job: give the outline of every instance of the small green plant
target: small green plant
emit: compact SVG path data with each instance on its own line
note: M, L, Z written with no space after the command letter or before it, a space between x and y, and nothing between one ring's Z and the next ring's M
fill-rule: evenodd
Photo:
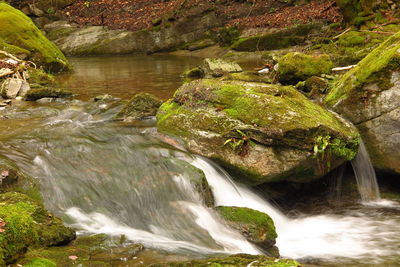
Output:
M254 146L255 144L251 139L250 137L240 130L236 129L237 134L238 132L239 137L233 137L229 138L224 142L224 146L229 144L233 150L239 154L239 155L244 156L248 153L249 146Z
M319 168L322 173L325 168L324 162L325 163L326 161L326 166L328 170L329 171L331 167L331 160L330 162L331 157L331 153L329 153L329 149L328 148L331 144L331 138L330 134L325 136L317 136L316 141L313 149L314 153L314 157L318 158L317 159Z
M54 14L55 12L56 11L52 8L48 8L47 11L48 14Z
M86 1L82 4L87 8L91 7L90 6L90 2L88 1Z

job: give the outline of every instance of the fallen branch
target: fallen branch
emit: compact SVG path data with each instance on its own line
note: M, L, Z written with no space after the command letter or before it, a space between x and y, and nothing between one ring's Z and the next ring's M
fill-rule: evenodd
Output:
M351 27L348 28L344 31L338 35L332 38L333 39L338 39L338 38L351 30Z

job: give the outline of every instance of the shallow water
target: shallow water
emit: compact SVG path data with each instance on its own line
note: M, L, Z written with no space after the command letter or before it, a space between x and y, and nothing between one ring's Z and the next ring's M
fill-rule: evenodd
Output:
M180 75L183 71L194 67L201 63L201 59L196 57L181 57L165 55L136 55L132 56L108 57L78 57L68 59L74 68L74 71L60 76L62 87L70 89L76 94L79 99L87 100L95 96L103 94L110 94L115 97L124 98L128 98L139 92L146 92L151 93L163 99L169 99L182 82Z
M155 131L153 120L134 126L113 122L112 118L121 107L117 102L103 103L75 101L58 101L48 104L15 102L12 108L0 112L0 153L16 160L23 170L40 179L47 208L65 218L67 223L76 227L83 233L107 233L111 235L125 235L134 242L141 242L147 246L193 256L221 253L260 253L234 231L226 227L212 210L204 207L190 182L192 174L184 162L189 162L205 172L215 194L217 205L229 205L244 206L266 212L274 219L279 236L277 243L283 256L296 259L319 266L400 266L400 212L399 203L384 200L366 205L355 203L328 213L315 215L301 215L290 219L275 207L246 187L235 183L222 169L210 162L164 144ZM64 77L64 86L69 86L83 99L106 93L127 99L133 92L145 91L155 93L164 98L170 97L181 82L179 73L199 60L161 57L141 57L83 58L72 59L76 72ZM148 78L137 84L131 76L142 72ZM115 83L111 93L105 85L108 81L126 79L123 83ZM114 62L124 62L125 68L120 74ZM165 67L163 71L158 71L160 64Z

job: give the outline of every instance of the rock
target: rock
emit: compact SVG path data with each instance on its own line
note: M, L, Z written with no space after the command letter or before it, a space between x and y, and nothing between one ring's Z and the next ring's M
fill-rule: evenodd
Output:
M116 116L117 119L122 120L132 120L143 119L147 117L154 116L156 115L158 108L162 105L162 101L153 95L146 93L139 93L132 97L129 101L124 107Z
M5 98L11 99L15 99L18 96L25 96L28 91L30 90L30 86L29 83L22 79L13 78L9 78L4 81L1 87L1 95Z
M152 53L160 51L170 51L180 49L188 44L205 38L207 30L221 24L221 19L216 16L213 11L198 17L189 17L178 20L170 27L162 27L159 25L151 29L132 32L124 30L111 30L101 26L86 26L82 28L73 28L64 26L54 27L48 33L50 37L60 48L65 53L69 55L91 55L114 54L128 54L140 52L143 53Z
M150 265L153 267L194 267L192 266L201 267L210 267L208 266L217 267L249 267L253 266L262 267L301 267L302 265L296 261L292 260L284 259L278 259L262 255L256 255L238 254L236 255L215 257L213 258L200 259L183 262L157 263Z
M224 75L222 74L231 73L235 73L240 72L243 70L242 69L237 63L224 60L217 58L208 58L204 59L203 64L201 67L207 77L218 77Z
M36 258L32 260L23 266L27 267L55 267L57 266L54 262L44 258Z
M323 74L330 74L333 64L328 55L308 55L297 52L292 52L294 53L289 53L279 59L279 63L278 72L280 76L279 78L281 82L289 83L292 82L297 82L301 80L305 80L313 76L317 76Z
M205 58L201 66L193 68L182 73L182 76L186 78L193 79L207 77L207 78L216 77L220 77L227 74L232 73L237 73L242 72L242 68L236 63L231 61L217 58Z
M188 50L191 51L193 51L205 48L216 44L215 43L213 40L209 39L203 39L205 40L200 40L193 43L188 46Z
M227 223L231 227L239 231L243 235L245 236L248 241L255 244L260 247L265 251L269 251L275 244L277 236L274 224L271 218L267 214L254 210L248 208L238 207L230 207L220 206L215 209ZM270 255L275 257L279 257L279 253L278 255Z
M64 227L62 221L46 211L41 203L23 194L14 192L0 194L0 216L5 222L5 229L0 240L0 264L11 263L24 254L29 247L38 245L45 246L49 246L65 244L76 238L75 233L71 228Z
M26 93L25 98L28 101L34 101L43 98L59 98L70 97L73 95L70 91L62 89L49 88L45 87L41 87L37 88L33 88Z
M400 173L400 87L400 73L399 69L400 51L400 31L388 39L357 64L357 66L346 73L338 80L325 98L325 102L351 121L358 127L370 154L374 167L380 170L389 172Z
M230 80L236 80L248 82L270 83L272 83L272 81L269 77L262 73L250 71L243 71L245 72L236 73L232 73L227 76L227 79Z
M275 32L269 33L263 35L247 37L242 37L231 46L232 49L239 51L248 51L273 50L285 48L292 46L301 44L305 42L306 36L314 30L320 29L322 25L318 24L308 24L306 25L299 25L288 29L280 30Z
M3 2L0 5L0 25L3 25L0 29L0 40L6 44L11 45L11 50L16 50L12 48L16 46L18 50L28 54L31 61L38 63L44 66L47 70L55 72L55 71L66 70L70 68L65 57L59 49L53 43L49 41L27 16L20 11ZM5 49L9 52L16 52L14 51L9 51L10 49Z
M212 79L203 79L184 84L175 93L174 98L168 101L161 106L157 114L157 125L159 131L171 134L182 138L190 151L216 160L243 179L243 182L253 185L284 180L303 182L319 178L331 169L347 160L351 160L357 153L359 141L359 135L354 127L333 113L310 101L292 87L250 82L234 81L223 81ZM318 156L312 156L315 149Z

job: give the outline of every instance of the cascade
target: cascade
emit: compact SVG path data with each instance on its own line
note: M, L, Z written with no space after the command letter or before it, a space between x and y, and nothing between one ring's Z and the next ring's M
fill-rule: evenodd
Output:
M124 235L133 242L139 242L146 246L181 253L200 255L220 253L261 253L236 232L228 228L210 208L205 207L190 182L189 166L179 167L183 161L203 170L215 196L216 205L248 207L269 214L275 222L278 235L277 244L282 256L296 259L317 258L338 262L341 257L373 262L378 262L383 258L398 257L398 238L397 219L370 210L344 214L327 214L299 217L295 219L288 218L276 207L244 185L236 183L222 168L208 160L171 149L149 134L150 129L122 127L109 122L118 110L101 111L82 103L75 103L72 107L64 109L43 107L31 110L33 116L36 111L45 117L40 126L3 141L0 147L0 154L6 155L16 161L25 172L40 179L42 191L46 206L52 211L65 218L67 223L79 229L79 233L105 233L111 235Z
M357 155L351 162L357 182L358 188L361 198L362 202L376 201L380 201L380 194L376 176L375 171L373 167L368 153L365 146L364 142L361 140L358 153Z

